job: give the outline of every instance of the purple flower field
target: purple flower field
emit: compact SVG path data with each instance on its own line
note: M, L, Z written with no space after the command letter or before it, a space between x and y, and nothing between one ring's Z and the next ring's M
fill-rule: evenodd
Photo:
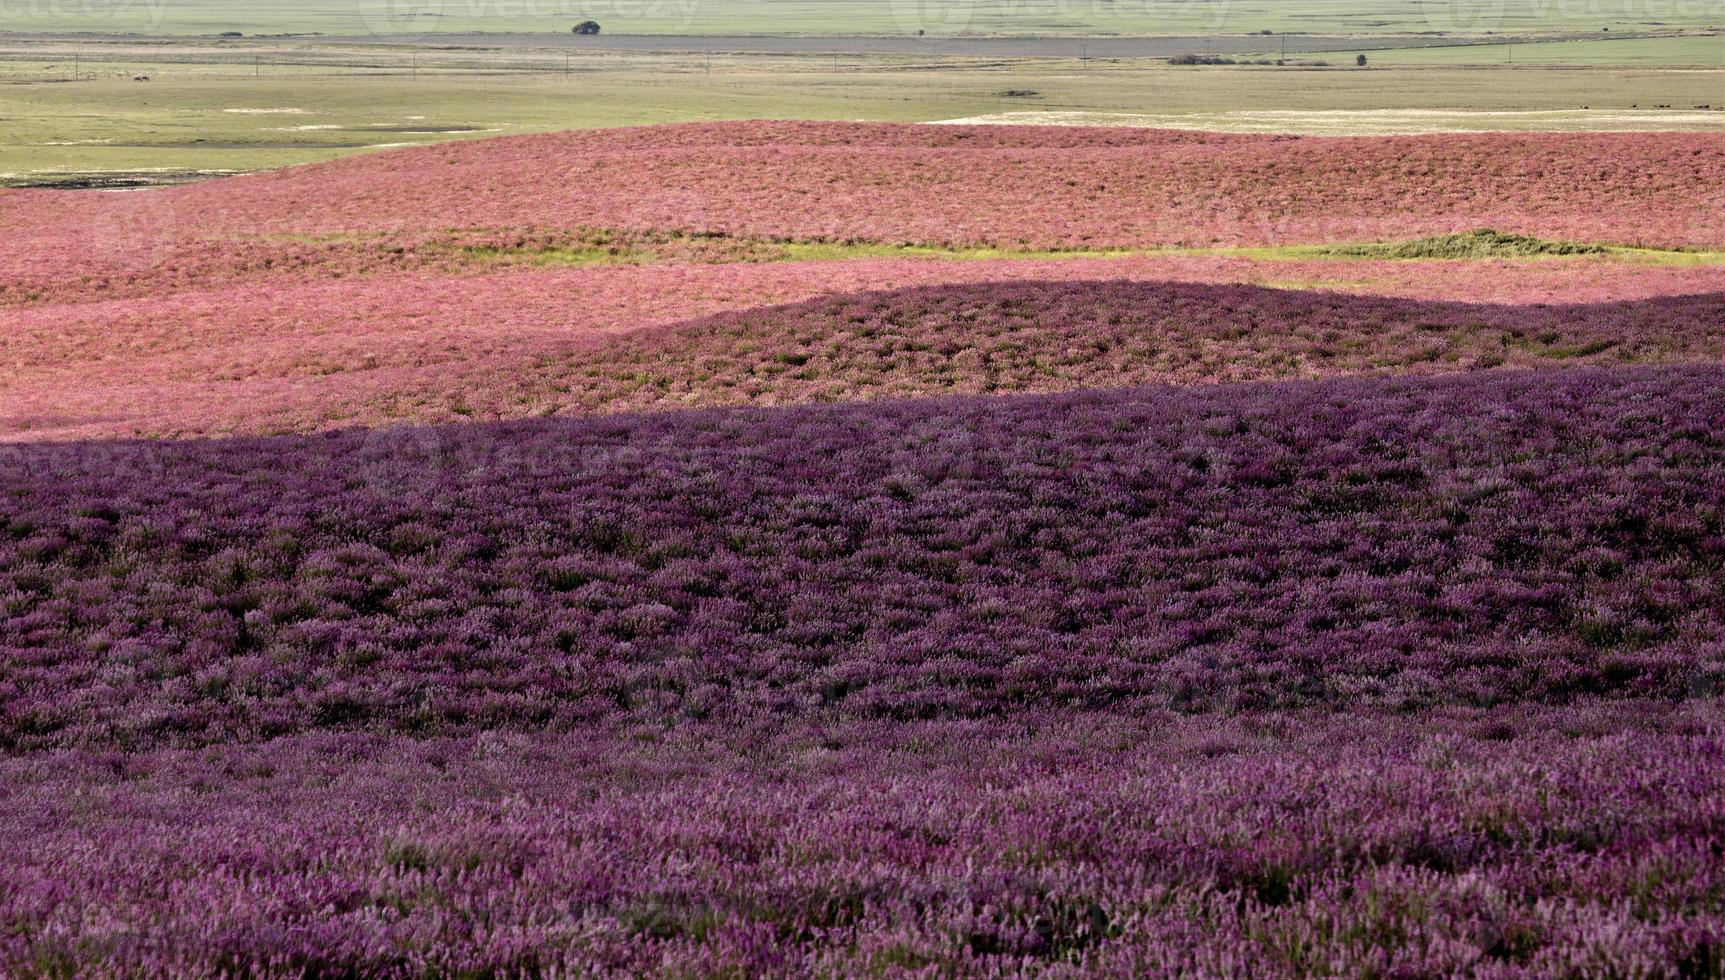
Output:
M11 447L0 492L11 515L0 540L0 623L11 663L0 736L12 748L185 745L337 728L436 735L495 729L556 730L618 720L665 725L708 719L1002 717L1024 709L1253 711L1314 706L1401 709L1602 695L1678 698L1725 682L1725 527L1725 371L1667 368L1084 393L1075 395L661 415L185 444L136 443Z
M0 189L0 742L0 980L1017 977L1725 978L1725 261L1719 133L1300 138L1098 129L739 122L478 140L125 195ZM220 111L264 115L260 132L340 135L274 98ZM1389 77L1371 66L1282 65L1301 87ZM369 53L327 81L335 89L387 74ZM188 91L192 77L148 87L112 80L141 99ZM77 153L167 151L100 140Z
M4 637L0 970L27 975L895 975L903 973L1717 975L1725 956L1725 732L1718 693L1725 682L1725 369L1621 367L696 412L238 440L9 446L1 453L0 637Z
M33 756L0 764L1 963L19 974L379 976L1102 974L1613 976L1716 975L1725 949L1720 911L1725 811L1725 742L1717 703L1585 702L1567 707L1432 712L1417 719L1264 714L1236 718L1029 713L1019 721L863 722L755 730L716 725L536 738L513 732L426 741L328 733L242 746L123 755L98 749Z

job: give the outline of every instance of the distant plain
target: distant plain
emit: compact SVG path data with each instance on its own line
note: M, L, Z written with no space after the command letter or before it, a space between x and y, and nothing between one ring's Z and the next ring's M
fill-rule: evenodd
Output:
M920 57L907 55L722 54L340 44L318 39L52 38L0 36L0 184L66 186L167 182L192 176L275 168L408 144L563 129L741 118L766 118L924 122L959 119L1171 126L1181 128L1335 134L1460 130L1725 129L1724 67L1697 65L1532 64L1415 64L1416 51L1371 51L1364 70L1346 52L1288 58L1285 65L1174 66L1161 59ZM1428 56L1497 56L1493 45L1423 51ZM1517 50L1582 50L1583 44L1517 45Z

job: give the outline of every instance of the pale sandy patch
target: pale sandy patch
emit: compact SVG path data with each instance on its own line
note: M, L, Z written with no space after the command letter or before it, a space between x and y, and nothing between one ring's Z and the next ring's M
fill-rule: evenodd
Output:
M1258 133L1293 133L1311 135L1386 135L1442 132L1543 131L1643 131L1688 130L1725 131L1725 112L1616 109L1610 110L1480 110L1400 109L1394 110L1272 110L1185 114L1119 113L1084 111L1014 111L935 121L935 125L999 125L1108 126Z

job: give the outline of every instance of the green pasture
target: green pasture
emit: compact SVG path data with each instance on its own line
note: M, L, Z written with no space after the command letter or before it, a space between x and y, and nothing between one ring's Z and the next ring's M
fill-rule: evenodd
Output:
M25 185L83 173L245 171L309 162L387 147L524 132L735 118L786 118L917 122L972 118L1326 133L1461 129L1625 129L1725 128L1725 112L1692 111L1695 105L1725 103L1725 71L1588 67L1380 65L1369 67L1170 67L1163 63L1062 60L918 59L892 56L778 57L521 53L257 45L233 51L203 42L114 44L0 44L0 182ZM1686 110L1680 119L1657 106Z
M1509 41L1446 46L1377 50L1320 56L1341 62L1351 61L1355 54L1364 53L1374 65L1463 65L1636 66L1725 66L1725 32L1664 37L1612 38L1607 35L1585 40Z

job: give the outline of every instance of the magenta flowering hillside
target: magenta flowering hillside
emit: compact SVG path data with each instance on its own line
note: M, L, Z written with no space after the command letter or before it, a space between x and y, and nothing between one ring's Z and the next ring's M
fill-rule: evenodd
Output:
M211 214L210 228L242 233L536 225L720 231L784 237L1065 246L1283 242L1391 238L1492 227L1549 237L1610 241L1638 240L1650 244L1722 244L1719 187L1725 174L1725 138L1715 134L1500 134L1339 138L1223 135L1148 131L889 126L836 123L713 123L627 131L572 133L453 143L176 190L184 206Z
M560 134L440 146L134 195L0 191L0 849L0 977L1255 976L1720 977L1725 959L1725 290L1725 135L1581 134L1314 139L1159 132L751 122Z
M133 442L7 447L0 472L0 653L5 659L0 855L0 967L10 972L332 974L838 972L938 967L957 972L1446 972L1706 974L1722 948L1719 687L1725 683L1720 368L1623 368L810 407L183 443Z
M722 270L741 279L779 278L817 284L839 264L869 271L875 286L1011 278L1159 278L1206 282L1256 282L1381 295L1488 302L1593 301L1715 291L1725 284L1725 264L1673 261L1682 255L1655 255L1667 261L1623 261L1600 253L1518 259L1473 256L1463 261L1405 261L1357 255L1166 249L1137 251L942 253L870 245L830 246L831 258L799 262L810 246L743 236L526 229L377 233L329 236L271 236L189 241L144 238L118 242L85 241L63 228L32 257L36 267L0 279L0 309L185 295L195 304L214 291L228 302L251 304L250 288L278 290L336 280L374 291L402 288L421 290L426 279L439 279L446 294L459 282L462 293L494 303L501 298L486 295L490 273L521 265L554 277L609 276L641 279L643 292L674 288L679 274L664 268ZM156 204L132 205L147 215Z
M224 292L17 311L0 348L15 368L0 386L0 436L30 440L141 434L191 436L745 404L767 405L954 393L1045 392L1150 383L1200 383L1381 373L1432 374L1485 368L1720 361L1725 292L1579 305L1453 303L1239 286L1086 279L1098 275L1162 273L1163 262L921 262L901 260L722 266L657 266L515 273L451 280L419 275L372 284L273 285L236 300ZM892 290L861 290L872 282L952 278L962 284ZM1231 276L1237 267L1200 265L1174 274ZM803 302L763 307L750 302L783 297ZM725 311L683 322L683 314Z
M543 357L525 385L503 381L474 387L508 400L566 411L859 400L895 396L1059 391L1153 383L1193 384L1383 373L1413 376L1489 368L1719 361L1725 353L1725 293L1581 306L1509 306L1424 302L1245 287L1155 283L1018 281L862 293L773 308L722 313L690 324L597 339L560 357Z
M1009 400L960 399L761 412L702 412L205 443L92 443L9 448L0 486L9 513L0 538L0 647L11 664L0 738L10 747L197 744L334 727L423 734L698 719L992 717L1039 709L1244 711L1310 706L1410 708L1607 695L1682 698L1725 681L1725 616L1716 576L1725 548L1718 440L1725 427L1720 367L1119 391Z
M1587 134L1455 134L1401 137L1294 137L1121 130L745 122L538 135L444 144L135 195L78 196L72 192L0 191L0 232L11 245L0 258L0 281L12 292L55 288L56 276L116 277L206 254L208 241L473 229L679 231L790 239L1061 248L1242 245L1384 240L1469 231L1481 227L1557 239L1660 246L1725 247L1725 135L1705 133Z

